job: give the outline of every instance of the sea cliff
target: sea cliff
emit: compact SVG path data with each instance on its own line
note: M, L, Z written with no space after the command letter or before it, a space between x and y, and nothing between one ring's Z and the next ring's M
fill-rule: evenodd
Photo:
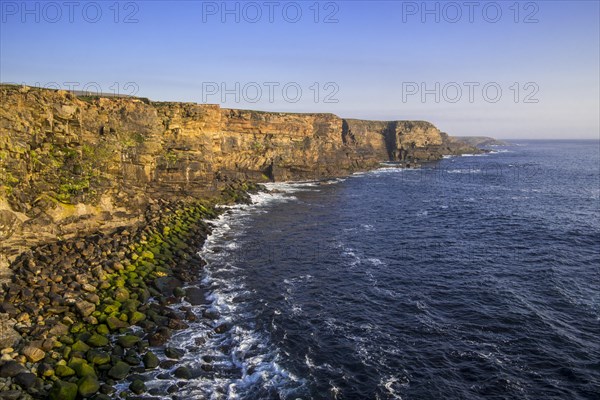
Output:
M208 196L235 179L256 182L315 179L341 176L375 167L382 161L400 161L407 165L439 159L442 155L476 151L468 145L450 138L430 123L422 121L370 121L343 119L332 114L295 114L225 109L215 105L187 103L154 102L140 98L106 97L80 97L65 91L3 85L0 89L0 264L0 273L15 256L32 245L59 238L68 238L99 230L108 230L140 221L150 199L178 199Z

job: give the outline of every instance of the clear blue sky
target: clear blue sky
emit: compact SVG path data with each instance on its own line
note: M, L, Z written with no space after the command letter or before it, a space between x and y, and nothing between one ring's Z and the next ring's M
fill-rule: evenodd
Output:
M343 117L371 119L426 119L452 135L485 135L514 138L598 138L600 129L599 1L572 1L500 2L426 2L392 1L321 1L315 8L315 1L204 2L200 1L122 1L115 6L116 1L29 2L0 0L0 81L33 85L97 87L106 92L119 91L159 100L219 103L226 107L298 112L331 112ZM229 89L223 102L222 89Z

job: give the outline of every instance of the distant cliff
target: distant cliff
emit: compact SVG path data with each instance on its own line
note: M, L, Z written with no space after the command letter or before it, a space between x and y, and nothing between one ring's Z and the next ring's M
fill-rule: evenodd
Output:
M331 114L292 114L224 109L216 105L157 102L135 98L104 98L78 97L68 92L6 85L0 87L0 249L0 263L34 243L137 222L150 199L164 197L208 196L231 180L242 179L258 182L312 179L341 176L376 166L382 161L401 161L407 164L439 159L442 155L475 151L472 147L451 138L426 121L378 121L346 120Z
M462 136L454 138L466 144L471 146L481 148L479 147L492 146L500 146L509 145L508 142L495 139L496 138L481 136Z

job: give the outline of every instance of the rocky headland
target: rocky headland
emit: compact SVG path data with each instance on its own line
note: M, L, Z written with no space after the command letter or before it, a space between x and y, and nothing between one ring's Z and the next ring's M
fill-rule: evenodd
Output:
M199 304L201 294L184 290L185 283L196 280L204 262L195 254L210 231L210 220L221 211L216 205L248 201L247 191L258 190L260 182L333 178L376 167L383 161L393 161L409 167L450 154L473 153L479 150L444 133L426 121L371 121L343 119L332 114L297 114L225 109L215 105L157 102L139 98L77 96L69 92L7 85L0 85L0 285L0 399L41 398L64 399L87 398L108 399L114 397L116 383L127 382L120 396L133 397L146 391L140 372L163 365L174 367L172 373L185 379L189 372L178 370L172 361L157 358L152 349L164 345L174 330L186 328L186 321L212 317L171 305L184 297L192 304ZM177 359L179 348L166 351L167 358ZM227 328L215 326L215 335Z
M468 136L470 137L462 136L454 137L454 138L468 145L479 148L487 146L505 146L511 144L508 142L496 139L491 137L481 136Z

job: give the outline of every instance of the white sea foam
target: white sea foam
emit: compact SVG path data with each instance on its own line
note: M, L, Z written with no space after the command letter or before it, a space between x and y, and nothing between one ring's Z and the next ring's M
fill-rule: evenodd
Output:
M461 154L462 157L484 157L488 155L488 153L474 154L468 153L464 153L466 154Z
M335 386L335 385L331 380L330 383L331 387L330 391L332 395L334 400L340 398L341 391L339 387Z
M409 169L398 167L383 167L385 168L380 168L370 171L370 174L377 176L402 173L402 172L407 171L418 170L416 169Z
M335 179L330 179L322 181L319 182L319 185L328 185L335 184L343 182L347 180L347 178L333 178Z
M354 267L358 266L361 262L361 258L357 256L352 249L345 249L342 253L342 255L349 259L349 265L350 267Z
M401 295L389 289L383 288L379 285L375 285L373 288L374 292L378 294L391 299L396 299L401 298Z
M409 381L407 377L389 376L381 379L380 384L393 399L397 399L401 400L402 398L398 391L403 388L408 387Z
M309 354L305 354L305 363L309 369L313 369L317 367L316 366L314 362L308 355Z
M381 266L385 266L386 264L384 262L377 258L368 258L367 261L368 261L373 265L378 267Z
M456 169L448 170L445 172L452 174L475 174L483 172L479 169L475 169L465 168L463 169Z
M319 182L311 181L306 182L277 182L265 183L264 185L267 190L266 192L263 191L256 193L250 195L253 204L252 208L252 212L262 211L259 206L261 206L275 202L290 201L296 200L296 197L290 194L313 189L321 184ZM339 180L334 180L328 183L337 183L342 181L341 179ZM233 206L233 208L238 209L241 207L239 206ZM241 209L246 208L242 206Z
M176 333L166 345L188 350L175 367L185 365L191 370L198 370L202 364L202 356L211 356L214 376L207 377L203 374L186 382L178 394L189 398L232 399L242 398L250 391L262 387L274 390L284 397L305 383L280 366L280 351L271 343L267 333L254 329L255 316L245 300L251 295L236 264L234 255L239 246L237 238L243 231L245 219L272 203L295 200L293 193L318 186L313 181L287 184L277 183L266 185L270 191L250 195L253 204L224 207L227 211L211 222L213 232L207 238L199 254L207 262L201 284L208 289L206 297L208 305L192 306L193 311L199 316L204 309L218 313L218 319L210 323L205 319L190 323L190 328ZM176 383L178 379L166 380L156 378L161 371L149 372L150 380L146 383L149 388L164 387L170 383ZM231 328L223 333L215 334L214 328L226 323ZM298 280L310 280L312 275L301 275ZM302 314L301 307L293 307L292 312ZM196 343L197 339L205 342L200 350Z

